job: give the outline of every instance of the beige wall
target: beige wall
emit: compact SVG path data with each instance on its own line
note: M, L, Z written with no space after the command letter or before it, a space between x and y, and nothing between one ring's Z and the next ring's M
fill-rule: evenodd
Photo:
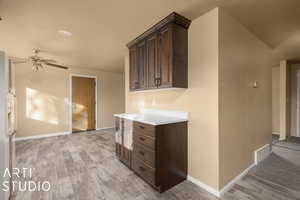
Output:
M238 22L227 14L224 10L220 9L220 35L219 79L220 81L219 97L220 111L220 128L219 137L220 141L219 152L220 156L219 167L220 180L219 187L221 188L247 168L254 163L254 151L271 141L272 123L271 119L272 113L272 91L271 50ZM258 81L258 88L253 88L254 81Z
M279 66L272 68L272 133L275 134L280 134L280 70Z
M126 71L126 112L138 112L140 108L153 108L179 110L190 112L190 116L188 134L188 173L195 178L217 189L218 187L218 151L218 97L218 8L214 10L193 21L189 30L189 89L183 89L163 91L145 92L129 92L129 72L129 63L127 54L125 61Z
M97 76L98 80L98 114L97 128L113 127L114 123L113 114L124 112L125 108L124 78L124 74L106 72L98 70L82 69L63 70L50 68L36 72L32 72L30 65L24 64L14 65L15 69L15 85L17 94L18 110L18 132L17 136L21 137L53 133L66 132L70 130L70 109L69 105L70 83L70 75L71 73Z

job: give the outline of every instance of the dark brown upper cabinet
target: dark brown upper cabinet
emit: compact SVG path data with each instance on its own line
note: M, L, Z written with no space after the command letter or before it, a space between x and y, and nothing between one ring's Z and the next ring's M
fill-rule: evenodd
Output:
M147 37L146 44L146 53L147 57L146 58L148 62L147 63L147 78L148 76L147 88L152 89L157 88L156 81L158 70L157 58L158 54L158 34L155 33L148 38Z
M139 77L138 73L137 60L137 50L136 46L134 46L130 48L130 56L129 60L130 64L130 90L137 90L139 87L139 82L138 77Z
M147 69L146 48L146 43L147 42L143 41L137 44L137 57L138 75L138 89L146 89L147 85Z
M172 88L188 88L188 29L191 22L190 20L174 12L168 16L126 45L129 49L130 59L130 90L135 91L151 89Z

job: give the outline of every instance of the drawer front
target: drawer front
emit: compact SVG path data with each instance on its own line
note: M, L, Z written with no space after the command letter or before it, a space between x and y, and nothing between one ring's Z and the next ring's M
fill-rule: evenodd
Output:
M151 167L154 168L155 168L155 153L154 151L149 149L149 148L144 147L144 146L137 143L134 143L134 151L133 149L134 156L138 157L140 159Z
M133 133L134 137L134 142L137 142L146 146L153 150L155 150L155 139L152 137L147 136L133 132L135 133Z
M152 185L155 186L155 170L152 168L148 166L137 157L135 155L133 158L133 163L132 167L135 172L139 175L146 181Z
M138 122L134 122L133 125L133 132L135 132L139 134L147 135L148 136L155 137L155 126L151 125Z

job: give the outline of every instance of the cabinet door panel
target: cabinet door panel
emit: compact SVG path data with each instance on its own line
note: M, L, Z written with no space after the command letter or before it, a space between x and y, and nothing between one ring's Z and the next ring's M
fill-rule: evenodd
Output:
M159 40L158 53L159 57L158 59L159 61L157 73L157 77L159 78L159 82L158 83L159 87L169 87L172 83L172 31L171 26L168 26L160 31L159 36Z
M130 48L130 90L135 90L139 88L139 80L138 75L139 77L139 72L137 64L137 49L135 46Z
M147 86L147 71L146 62L147 64L146 55L146 43L144 40L137 45L137 61L138 71L139 85L139 89L145 89Z
M157 64L157 41L158 39L157 34L154 34L154 35L147 39L147 64L148 72L147 76L148 80L148 88L156 88L157 86L156 78Z

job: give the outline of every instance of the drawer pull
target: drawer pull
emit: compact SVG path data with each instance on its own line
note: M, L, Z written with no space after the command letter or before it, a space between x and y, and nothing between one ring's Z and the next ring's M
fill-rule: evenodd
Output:
M145 171L145 168L141 166L139 166L139 170L143 172Z
M145 155L145 153L141 151L138 152L143 156Z
M145 141L145 139L141 137L139 138L141 141Z
M143 126L138 126L142 129L145 129L145 127Z

